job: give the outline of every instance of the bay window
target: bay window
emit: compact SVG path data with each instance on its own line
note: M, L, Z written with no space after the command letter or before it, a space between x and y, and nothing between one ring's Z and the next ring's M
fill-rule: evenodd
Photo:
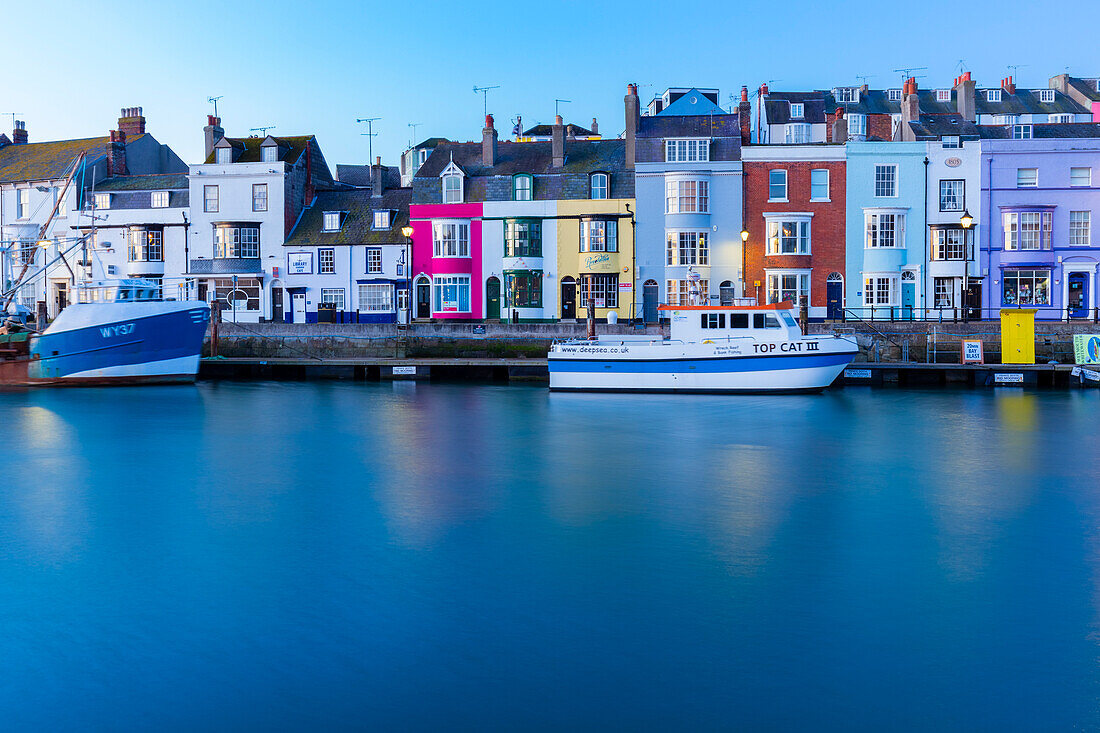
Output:
M972 239L968 231L961 228L934 228L931 233L932 238L931 251L933 260L941 261L973 259L967 256Z
M666 182L666 213L708 213L709 207L709 182L692 180L675 180Z
M441 313L453 312L470 313L470 275L438 275L433 278L434 311Z
M866 136L867 125L866 124L866 115L854 113L847 116L848 135L853 138L857 138Z
M1004 270L1002 277L1002 301L1004 305L1050 305L1050 270Z
M666 304L679 306L696 305L706 305L709 301L709 279L699 279L694 281L686 279L668 279L666 283Z
M1004 212L1003 217L1004 241L1004 249L1012 251L1019 250L1033 250L1052 249L1052 211L1032 211L1030 212Z
M905 215L898 213L873 213L867 212L865 216L866 232L866 248L894 248L904 243L904 233Z
M581 220L580 225L580 252L617 252L617 220Z
M666 162L707 162L709 158L709 139L668 139L665 144Z
M541 240L541 222L537 220L507 220L505 224L505 257L542 257Z
M363 312L376 313L393 312L393 285L389 283L363 283L358 285L358 311Z
M591 289L593 300L596 308L617 308L619 274L582 274L578 279L577 284L579 307L587 309L589 289Z
M133 262L158 262L163 261L162 239L162 231L157 229L142 229L130 229L128 233L128 261Z
M542 308L542 271L538 270L504 270L506 306L511 307L529 307Z
M671 231L666 233L666 264L670 266L686 266L697 265L704 266L709 265L708 232L679 232Z
M440 222L436 221L433 225L433 256L438 258L451 257L465 258L470 256L469 249L469 222Z
M811 128L810 124L804 123L790 123L785 126L785 143L792 144L799 144L811 142Z
M808 271L767 271L767 303L774 303L791 302L795 307L799 307L804 303L809 305L810 274Z
M260 230L258 226L228 225L215 225L215 248L214 257L219 258L256 258L260 256L259 252Z
M810 254L810 219L795 219L789 220L767 219L767 255L799 254L805 255Z

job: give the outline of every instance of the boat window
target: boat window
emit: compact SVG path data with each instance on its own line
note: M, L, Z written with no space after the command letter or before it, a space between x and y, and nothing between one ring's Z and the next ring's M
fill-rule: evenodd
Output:
M730 329L747 329L749 326L749 313L730 313Z
M117 292L115 299L116 302L126 301L130 300L130 290L125 288L120 288Z
M116 288L110 288L103 291L103 300L107 302L111 302L116 300L118 294Z
M772 314L766 314L766 328L771 329L777 329L781 328L778 318Z
M764 328L764 314L760 313L753 313L753 328Z
M725 328L725 313L703 313L701 316L701 327L705 329Z
M797 323L788 311L781 311L780 315L785 324L790 327L797 327Z

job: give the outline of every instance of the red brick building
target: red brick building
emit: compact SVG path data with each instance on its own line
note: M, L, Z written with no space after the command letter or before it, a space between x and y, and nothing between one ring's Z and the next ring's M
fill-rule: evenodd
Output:
M759 304L792 300L799 308L803 300L808 298L809 316L816 319L840 318L844 305L846 164L844 145L812 144L747 146L742 149L744 177L744 224L749 236L745 243L745 277L747 295L757 294Z

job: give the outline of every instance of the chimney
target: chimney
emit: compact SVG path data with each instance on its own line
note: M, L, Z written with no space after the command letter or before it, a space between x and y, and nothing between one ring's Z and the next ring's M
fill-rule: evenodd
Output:
M552 167L556 168L560 168L564 166L564 130L562 117L557 115L551 132L552 152Z
M747 86L742 86L740 98L737 110L741 135L741 143L743 146L751 144L751 106L748 96Z
M1009 95L1014 95L1016 91L1016 86L1014 82L1014 78L1010 76L1003 80L1002 81L1002 87Z
M901 106L901 112L900 141L915 141L916 136L909 122L919 122L920 113L917 83L915 78L911 77L905 83L903 90L903 100Z
M598 124L596 118L593 118L591 125L591 132L593 136L598 135Z
M832 142L842 144L846 143L848 134L847 122L844 116L844 107L838 107L832 126Z
M764 83L759 87L759 92L761 96L767 96L769 92L768 84Z
M494 119L492 115L486 115L485 120L485 126L483 129L482 152L482 161L484 166L491 167L495 166L495 161L497 142L497 132L494 127Z
M145 133L146 120L142 114L142 107L132 107L130 108L122 108L118 124L118 130L131 137Z
M376 156L375 162L371 168L371 191L372 197L381 197L384 191L383 174L383 169L380 156Z
M110 141L107 146L107 158L108 176L128 175L126 160L126 133L121 131L110 131Z
M967 121L972 122L976 122L976 84L971 78L971 72L967 71L958 79L955 87L957 108L958 113Z
M14 121L14 126L12 138L12 144L28 144L28 134L25 125L25 121Z
M630 170L634 170L636 157L636 139L639 123L640 110L636 84L628 84L627 93L624 99L625 113L625 167Z
M215 145L224 135L224 131L221 125L221 119L212 115L208 115L207 125L204 128L205 154L204 160L209 158L213 151Z

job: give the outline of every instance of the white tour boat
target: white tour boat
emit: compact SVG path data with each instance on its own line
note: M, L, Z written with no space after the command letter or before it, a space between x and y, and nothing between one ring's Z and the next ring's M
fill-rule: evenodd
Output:
M819 391L830 385L859 351L854 339L848 337L803 335L788 303L755 306L661 306L660 310L671 315L671 338L643 335L602 335L596 340L573 340L553 344L548 357L551 390L598 391L792 392Z

